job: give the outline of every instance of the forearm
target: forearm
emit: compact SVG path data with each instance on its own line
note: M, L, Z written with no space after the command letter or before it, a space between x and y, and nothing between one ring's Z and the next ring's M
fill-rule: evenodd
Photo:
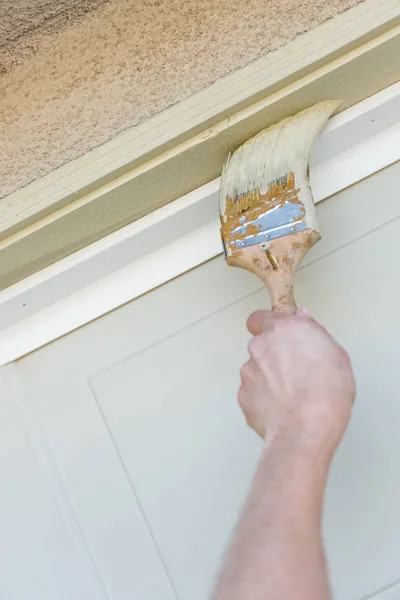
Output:
M321 518L327 471L327 461L307 455L301 451L281 444L274 444L265 449L256 473L246 508L238 526L214 595L214 600L303 600L328 600L330 595L321 536Z

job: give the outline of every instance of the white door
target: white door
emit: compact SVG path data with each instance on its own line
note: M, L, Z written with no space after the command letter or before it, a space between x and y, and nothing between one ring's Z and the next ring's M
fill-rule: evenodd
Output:
M0 597L8 599L83 598L122 600L207 600L225 546L248 489L262 444L247 428L235 400L240 366L247 358L245 320L251 311L268 305L267 294L257 279L243 271L228 268L219 257L0 371L1 376L0 499L0 561L7 574L0 577ZM400 599L400 520L400 378L399 248L400 230L400 199L397 192L400 170L400 162L319 205L318 210L323 239L310 253L295 282L298 305L307 307L351 353L359 390L352 423L333 464L327 496L324 529L335 597L341 600Z

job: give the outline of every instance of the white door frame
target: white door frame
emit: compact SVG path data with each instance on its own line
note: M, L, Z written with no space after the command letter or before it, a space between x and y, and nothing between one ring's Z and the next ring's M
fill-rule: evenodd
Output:
M219 177L173 202L0 292L0 366L7 364L78 328L214 257L222 252L219 236L218 201ZM332 118L315 144L311 169L311 179L315 200L319 202L397 161L400 160L400 81Z

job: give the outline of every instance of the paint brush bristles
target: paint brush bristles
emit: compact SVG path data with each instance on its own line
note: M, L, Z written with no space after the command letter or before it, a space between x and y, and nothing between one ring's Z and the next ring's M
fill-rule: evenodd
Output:
M222 172L220 204L220 210L221 216L225 215L227 198L232 199L233 204L242 196L255 190L264 195L273 183L287 177L289 173L293 173L297 188L305 184L312 143L325 125L327 120L341 102L335 101L325 101L298 113L261 132L240 146L229 158Z

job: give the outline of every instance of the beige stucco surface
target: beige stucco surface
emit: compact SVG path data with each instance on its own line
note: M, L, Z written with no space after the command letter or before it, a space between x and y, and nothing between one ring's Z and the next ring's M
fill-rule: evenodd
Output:
M360 2L356 0L238 0L233 3L229 0L52 0L2 0L0 8L0 198L8 194L107 141L114 136L249 63L260 56L281 46L313 27Z
M4 73L13 66L21 62L40 49L44 36L51 34L59 34L65 26L71 25L82 21L88 13L110 0L0 0L0 72Z

